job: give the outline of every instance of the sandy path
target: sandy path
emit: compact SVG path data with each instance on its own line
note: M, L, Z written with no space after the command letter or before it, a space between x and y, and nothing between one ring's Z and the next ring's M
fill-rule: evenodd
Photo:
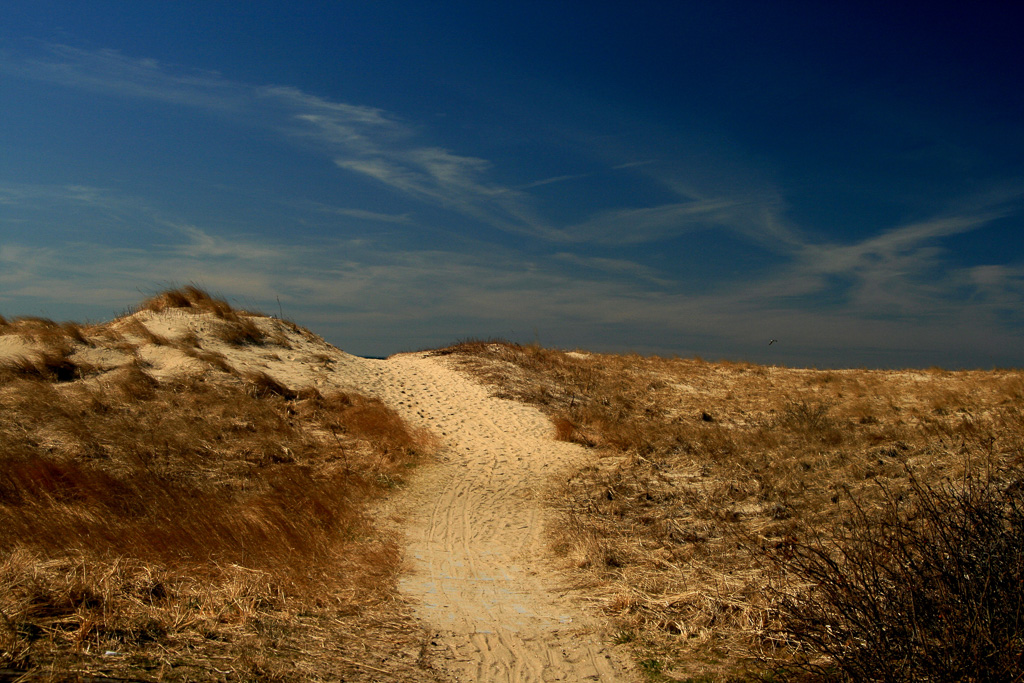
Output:
M403 582L403 591L418 604L418 616L432 628L431 656L458 681L617 681L633 680L594 622L558 587L555 572L543 564L544 546L542 535L545 514L537 489L549 480L549 475L581 455L577 447L552 440L550 422L533 407L490 397L483 386L448 366L444 358L409 353L391 358L377 367L380 395L410 422L427 426L445 441L442 462L416 480L399 506L410 543L411 570Z

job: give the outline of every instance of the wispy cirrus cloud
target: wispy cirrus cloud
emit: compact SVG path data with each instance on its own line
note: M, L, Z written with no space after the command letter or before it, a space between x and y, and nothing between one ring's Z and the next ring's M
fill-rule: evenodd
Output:
M237 118L241 124L267 127L315 149L336 162L336 167L382 184L409 197L438 205L482 221L495 229L540 235L539 221L526 194L487 180L490 161L461 154L421 141L414 128L380 108L333 101L291 87L252 85L231 81L215 72L182 71L153 60L132 58L112 50L91 51L60 45L49 47L46 56L10 61L1 68L11 75L50 82L65 87L100 91L114 96L156 101Z
M1006 214L1000 212L986 212L981 214L940 217L895 228L875 236L850 245L805 245L802 259L813 272L828 273L852 273L875 269L879 264L897 262L907 258L929 260L930 255L927 245L941 238L973 231Z
M1004 214L1000 212L987 211L972 215L944 216L895 228L852 244L806 244L796 256L793 271L819 291L824 291L838 281L844 284L846 305L862 314L930 316L942 315L948 311L951 300L961 300L963 295L956 292L961 288L963 268L951 268L947 254L940 244L942 239L982 229Z
M656 178L678 194L681 201L601 211L579 223L561 226L547 219L527 190L547 185L590 177L592 173L561 175L515 186L493 181L490 160L462 154L424 140L417 127L380 108L332 100L284 85L253 85L230 80L213 71L185 70L153 60L132 58L114 50L89 50L53 44L40 57L7 59L0 69L18 77L40 80L65 87L100 91L115 97L162 102L235 119L240 126L257 126L273 131L332 160L339 169L388 188L406 198L442 207L498 230L556 243L637 244L655 241L709 227L725 229L768 242L787 236L778 229L777 203L772 196L726 189L716 192L695 192L677 179ZM605 170L619 172L636 170L657 178L657 165L651 158L639 161L611 163Z
M422 127L384 109L331 100L289 86L240 84L211 71L194 71L118 53L54 46L42 57L3 59L0 72L71 88L194 110L318 155L324 168L358 190L327 199L341 206L279 196L240 219L233 214L244 202L224 207L214 202L186 218L110 189L86 184L0 185L1 225L52 225L42 238L25 229L19 242L6 236L0 246L0 299L19 296L52 302L124 306L162 286L191 281L273 310L277 296L299 317L343 343L359 328L367 343L431 344L430 334L507 334L506 327L527 331L536 326L555 344L581 339L659 353L734 353L757 360L745 347L770 333L804 349L844 349L856 354L873 347L939 349L941 338L996 351L1019 331L1024 303L1024 268L995 260L967 263L951 258L948 243L1022 211L1019 187L998 188L920 221L896 226L863 226L850 232L870 237L829 238L789 219L784 188L774 187L770 175L736 168L744 159L719 162L712 148L657 161L645 150L621 150L588 173L566 174L546 168L535 182L515 182L489 159L440 146ZM730 275L711 274L710 286L695 286L656 257L662 242L697 233L726 233L752 244L758 268L734 268ZM463 216L457 247L435 248L422 234L454 217ZM294 225L337 226L360 220L354 230L310 230L302 240L289 240L276 223L294 218ZM578 180L589 195L549 210L545 200L573 187L548 187ZM481 226L535 238L471 244ZM381 203L359 205L360 194L373 186L387 190ZM289 209L270 216L261 209L273 202ZM78 223L73 231L60 226L69 215ZM360 239L341 240L327 235L358 234ZM619 181L634 183L619 193ZM111 224L125 229L112 237Z
M220 110L234 109L247 97L246 89L225 79L216 72L193 71L186 73L173 73L157 60L128 58L118 51L109 49L87 50L65 45L46 45L46 55L20 59L15 56L8 56L0 70L10 75L43 81L67 87L97 91L120 96L160 101L171 104Z
M730 219L742 204L736 200L718 198L714 199L666 204L650 207L619 209L601 212L585 221L552 232L566 242L591 242L610 245L654 242L696 230L726 227L731 227Z
M535 181L518 186L516 190L525 190L574 180L578 180L588 178L593 175L589 173L584 173L580 174L569 174L556 176Z
M372 211L362 209L333 206L321 203L309 203L308 206L313 209L320 212L342 216L359 220L382 223L399 224L409 224L413 221L410 213L395 214Z
M1009 210L986 207L978 213L941 216L893 228L867 238L846 243L807 241L793 248L786 260L762 279L725 288L716 295L719 304L733 311L749 311L753 316L757 310L803 311L805 315L843 315L848 321L899 320L909 326L910 321L971 320L980 325L981 318L992 333L1011 320L997 313L997 306L1017 305L1024 311L1024 290L1013 286L1018 268L989 268L955 264L943 240L987 228Z

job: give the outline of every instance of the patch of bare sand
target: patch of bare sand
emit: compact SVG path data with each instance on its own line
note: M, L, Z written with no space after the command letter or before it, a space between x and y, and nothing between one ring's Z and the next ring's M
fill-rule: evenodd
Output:
M414 425L430 427L444 442L442 461L419 476L395 508L409 538L410 571L402 583L403 592L417 604L417 615L433 632L428 651L432 661L459 681L621 681L634 679L623 653L613 646L600 621L581 607L580 598L560 583L557 572L548 562L543 530L548 517L543 490L552 477L585 455L581 447L553 440L551 423L534 407L490 396L484 386L453 368L443 359L423 353L398 355L380 364L378 394Z

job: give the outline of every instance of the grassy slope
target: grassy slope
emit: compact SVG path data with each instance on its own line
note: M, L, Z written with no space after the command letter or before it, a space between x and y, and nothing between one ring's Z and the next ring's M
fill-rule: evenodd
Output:
M169 341L129 318L92 328L37 319L0 320L0 335L20 335L39 349L0 368L0 669L25 670L45 680L74 680L81 676L133 676L153 680L374 680L386 671L392 680L430 680L417 661L421 635L395 592L401 557L397 541L367 518L366 506L387 493L430 448L429 437L408 430L396 414L378 401L354 394L322 395L311 388L285 387L263 374L235 371L225 355L204 350L196 336ZM221 341L281 347L297 329L277 320L265 325L196 289L166 292L143 305L152 312L175 308L215 314ZM138 350L145 344L171 345L198 363L202 371L159 381L149 371ZM116 368L99 369L75 360L81 350L113 349L130 360Z
M745 675L761 675L791 658L793 640L778 623L780 595L802 590L773 563L794 547L816 547L816 539L840 535L863 513L879 515L913 488L912 477L924 486L980 474L997 481L1020 480L1024 447L1024 373L1013 371L972 372L918 371L815 371L696 360L586 354L504 343L468 342L441 351L493 384L500 395L534 403L550 413L559 437L594 449L595 460L568 480L558 502L563 518L552 540L581 584L586 585L619 625L619 639L635 643L641 667L655 680L727 680Z

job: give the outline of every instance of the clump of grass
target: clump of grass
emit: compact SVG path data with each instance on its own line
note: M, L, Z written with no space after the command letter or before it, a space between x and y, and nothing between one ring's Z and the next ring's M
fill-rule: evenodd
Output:
M86 333L86 329L78 323L68 321L59 323L47 318L31 316L22 316L9 321L5 319L0 324L0 334L16 334L28 341L33 342L45 348L61 348L76 343L86 345L91 343Z
M393 465L418 452L433 450L437 445L434 437L428 430L412 428L405 424L399 415L380 400L353 393L337 392L324 396L316 392L299 406L300 414L310 413L333 434L343 435L372 442L380 455L380 466L387 462ZM395 479L397 468L384 474L390 479Z
M121 332L141 339L143 343L153 344L159 346L174 346L174 342L166 337L156 333L149 329L142 321L137 318L131 317L125 322L122 328Z
M264 372L260 371L250 371L248 372L243 372L241 376L245 382L246 391L257 397L262 398L273 396L277 396L289 400L296 398L300 393L291 389Z
M201 346L201 342L199 337L195 331L190 329L185 331L175 342L175 345L179 348L184 348L199 349Z
M58 382L67 382L79 379L93 372L94 368L86 363L76 361L71 358L72 350L69 346L45 349L23 356L19 356L0 362L0 381L9 380L16 378L37 379Z
M215 330L216 337L228 344L237 346L246 345L262 345L266 340L266 335L252 319L247 317L240 317L236 319L223 321Z
M959 476L971 462L998 469L1020 460L1024 438L1019 372L933 372L816 371L706 361L574 353L492 340L460 344L440 351L493 385L498 395L534 403L551 415L555 436L593 449L594 459L571 476L558 496L561 522L553 528L553 544L565 557L582 585L602 598L621 631L633 633L639 659L658 659L664 675L724 680L760 670L762 653L776 648L776 593L771 590L764 549L808 542L861 509L873 510L886 504L879 482L896 498L914 489L909 471L925 484Z
M148 310L156 312L161 312L170 309L192 309L213 314L217 317L227 320L233 320L237 318L237 312L227 301L213 296L203 290L192 285L188 285L182 288L166 290L146 300L140 305L139 310Z
M252 320L257 314L242 312L235 309L225 300L213 296L199 288L191 285L179 289L167 290L143 302L139 309L160 312L172 309L187 309L195 312L210 313L220 320L214 333L217 338L231 345L261 345L267 341L267 334ZM279 329L272 339L287 346L287 339ZM189 340L185 339L183 345L187 345Z
M190 345L179 345L177 348L183 353L190 357L205 363L216 369L229 374L237 374L236 370L230 363L225 355L219 352L206 350Z

